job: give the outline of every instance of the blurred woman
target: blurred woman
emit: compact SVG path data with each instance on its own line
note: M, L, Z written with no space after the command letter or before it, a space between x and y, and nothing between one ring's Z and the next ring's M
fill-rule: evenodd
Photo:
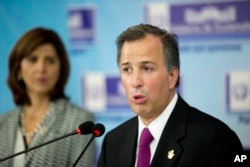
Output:
M69 102L64 90L69 74L69 62L65 48L60 38L54 31L47 29L38 27L31 30L24 34L18 41L14 47L9 57L9 66L8 85L12 92L15 104L18 106L13 110L0 117L0 159L7 156L59 137L72 131L77 128L80 124L86 121L95 121L92 114L74 105ZM61 167L71 167L87 143L91 135L82 136L74 135L18 156L0 163L0 167L4 166L9 167L13 166L24 167L52 167L56 166ZM79 162L78 166L93 167L94 161L94 146L92 143Z

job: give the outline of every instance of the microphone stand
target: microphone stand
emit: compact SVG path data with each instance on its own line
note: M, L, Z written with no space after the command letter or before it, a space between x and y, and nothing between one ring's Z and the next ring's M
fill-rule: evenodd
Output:
M11 155L7 157L0 159L0 163L1 162L14 157L27 152L43 146L51 143L56 141L67 137L73 135L77 134L77 131L74 130L74 131L70 133L54 139L49 141L36 146L30 148L26 150L22 151L19 152Z
M81 157L84 153L92 141L95 137L99 137L99 136L103 135L104 131L105 133L105 129L104 125L103 125L99 123L98 123L94 125L92 129L92 133L93 135L83 150L76 161L75 162L72 167L75 167L78 162L79 161Z
M87 144L81 153L78 157L76 161L75 162L72 167L75 167L79 161L82 156L85 152L90 144L91 144L92 140L97 136L93 135L90 140L89 140Z

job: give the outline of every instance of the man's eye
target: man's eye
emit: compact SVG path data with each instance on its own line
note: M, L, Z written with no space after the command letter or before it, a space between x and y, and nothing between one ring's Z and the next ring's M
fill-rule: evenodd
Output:
M124 72L130 72L132 69L128 67L126 67L121 70Z
M152 71L152 68L148 67L144 67L144 70L147 71Z

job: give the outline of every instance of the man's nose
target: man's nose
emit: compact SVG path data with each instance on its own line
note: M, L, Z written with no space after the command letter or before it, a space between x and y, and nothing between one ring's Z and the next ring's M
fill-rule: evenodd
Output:
M131 86L135 88L137 88L143 86L143 81L142 77L139 72L140 71L133 71L131 79Z

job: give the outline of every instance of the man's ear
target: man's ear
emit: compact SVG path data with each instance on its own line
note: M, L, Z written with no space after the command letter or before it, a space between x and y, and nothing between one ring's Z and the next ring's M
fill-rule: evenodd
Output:
M169 85L171 89L175 88L179 78L179 69L177 67L173 67L170 71L169 73L169 77L170 85Z

